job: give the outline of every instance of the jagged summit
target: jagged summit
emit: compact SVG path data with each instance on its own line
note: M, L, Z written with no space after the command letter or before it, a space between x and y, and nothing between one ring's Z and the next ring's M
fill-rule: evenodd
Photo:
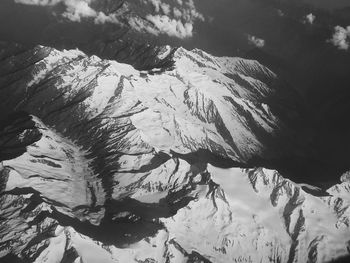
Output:
M17 90L8 100L14 107L8 107L7 100L2 106L3 113L14 109L27 111L74 139L81 136L76 126L77 122L83 127L84 121L99 122L103 115L131 112L127 119L134 126L141 126L136 119L146 117L145 122L151 118L162 119L156 128L163 136L167 136L166 127L174 141L172 147L184 153L193 147L189 141L194 140L205 149L211 147L225 148L219 153L236 159L247 159L253 151L262 150L262 143L267 148L267 141L280 130L283 126L270 108L274 106L273 97L278 91L270 87L271 83L277 82L277 77L270 71L255 61L241 59L215 58L199 50L188 51L181 48L175 51L172 56L173 67L155 69L148 71L138 71L128 65L106 60L102 60L95 56L89 57L77 50L61 51L39 46L31 50L17 50L8 52L20 52L17 56L4 59L2 63L3 70L2 85L8 87L1 92L5 96L9 91ZM159 147L166 151L169 146L156 145L156 142L148 142L151 147ZM182 128L175 125L186 125L186 135L181 133ZM144 127L137 127L136 132L143 129L144 141L146 132ZM18 65L20 60L26 60L25 64ZM247 139L251 149L244 149L247 145ZM185 145L175 145L182 140ZM60 111L61 105L66 105L62 111ZM57 121L65 118L65 123ZM197 135L192 135L190 131L195 131ZM163 56L163 52L158 56Z
M215 57L197 49L191 51L166 47L160 48L155 54L162 63L148 70L138 70L130 65L87 55L78 50L59 50L42 46L30 48L2 43L0 57L0 95L3 99L0 109L5 116L17 112L27 112L8 121L1 121L0 136L2 162L0 204L1 208L0 241L0 258L15 255L25 262L269 262L324 262L349 253L349 187L346 181L328 190L329 196L318 197L304 191L302 186L282 177L277 171L251 167L253 158L268 161L297 150L300 146L289 129L289 122L297 120L299 113L297 97L289 97L285 107L280 107L278 101L284 95L284 87L274 73L256 61L239 58Z

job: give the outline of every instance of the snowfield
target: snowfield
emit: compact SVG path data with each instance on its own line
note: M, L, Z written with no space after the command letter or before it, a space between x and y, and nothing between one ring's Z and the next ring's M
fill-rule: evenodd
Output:
M1 44L0 61L0 96L3 100L0 110L6 116L15 110L24 114L0 121L0 252L0 260L14 254L20 262L54 263L165 262L327 262L350 253L350 182L345 179L322 194L312 194L322 190L301 182L295 183L283 177L278 171L252 165L253 159L270 160L297 148L297 143L288 127L286 116L298 115L297 107L280 108L278 99L283 90L278 78L273 72L256 61L239 58L215 57L197 49L191 51L166 47L159 54L157 59L167 66L145 70L137 70L129 65L88 56L78 50L58 50L41 46L30 48Z

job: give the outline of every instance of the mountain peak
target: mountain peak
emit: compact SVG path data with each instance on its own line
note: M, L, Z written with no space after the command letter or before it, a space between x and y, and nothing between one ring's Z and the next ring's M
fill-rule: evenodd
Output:
M0 95L4 99L0 109L7 114L16 111L24 112L1 121L0 131L2 148L1 185L0 204L4 221L0 228L1 237L0 256L17 255L26 262L74 262L81 261L95 263L97 259L106 262L242 262L296 262L306 258L313 262L327 261L348 253L349 217L348 189L345 182L328 190L329 196L320 197L313 194L315 187L291 182L274 169L254 168L253 156L269 165L281 153L290 153L293 140L283 113L283 108L276 110L276 98L283 90L276 75L257 61L239 58L215 57L197 49L190 51L183 48L174 49L167 47L160 49L159 58L169 62L166 66L139 71L130 65L87 55L78 50L61 50L40 46L26 48L4 44L0 68L2 74Z

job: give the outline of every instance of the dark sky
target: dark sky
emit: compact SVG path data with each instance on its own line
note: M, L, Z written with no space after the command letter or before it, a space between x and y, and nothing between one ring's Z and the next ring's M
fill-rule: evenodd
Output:
M194 34L192 38L183 40L162 38L163 43L167 42L173 45L180 45L190 48L201 48L213 54L231 56L244 54L254 47L247 42L248 34L264 39L266 44L263 50L274 56L289 58L308 49L308 45L320 46L332 36L332 30L335 25L345 26L350 25L350 1L344 0L222 0L194 0L197 8L206 18L206 22L197 22L194 27ZM0 0L0 39L7 40L13 40L21 42L45 42L49 39L57 40L65 36L73 41L88 42L99 37L100 28L70 24L68 29L64 27L64 23L58 23L56 18L50 13L50 9L34 6L26 6L14 4L14 0ZM302 23L303 17L309 13L316 15L315 25L313 27ZM285 16L280 16L278 10L282 11ZM312 4L306 6L304 3Z
M273 52L283 46L287 47L282 52L293 53L293 49L299 48L295 42L291 48L288 43L293 42L305 31L309 31L309 38L318 36L323 42L330 38L333 33L324 31L331 31L335 25L345 26L350 25L350 10L346 10L345 6L350 8L350 1L336 0L283 0L279 1L267 0L196 0L197 7L206 17L213 18L211 22L197 23L195 30L195 34L191 41L187 45L191 45L202 48L219 55L233 55L238 49L242 50L246 50L251 47L247 44L247 34L251 34L266 40L266 49ZM312 12L316 17L314 28L302 23L303 17ZM284 15L280 17L278 9L282 11ZM312 5L305 5L304 2Z
M316 7L328 9L332 10L333 9L346 7L350 6L350 4L348 0L303 0L304 2L312 5Z

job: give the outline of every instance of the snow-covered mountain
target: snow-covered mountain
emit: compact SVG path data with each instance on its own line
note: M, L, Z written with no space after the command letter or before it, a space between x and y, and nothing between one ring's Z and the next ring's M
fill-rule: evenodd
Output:
M154 51L154 57L146 62L153 67L148 70L138 70L130 65L86 55L78 50L59 50L41 46L30 48L17 45L2 43L0 55L0 111L4 117L0 124L1 187L0 200L0 258L6 262L145 262L325 262L350 254L350 184L344 175L341 183L324 192L312 186L294 183L274 170L253 167L300 151L304 144L295 140L289 124L298 120L302 114L298 96L286 88L274 73L256 61L225 57L217 58L197 49L189 51L182 48L161 47Z

